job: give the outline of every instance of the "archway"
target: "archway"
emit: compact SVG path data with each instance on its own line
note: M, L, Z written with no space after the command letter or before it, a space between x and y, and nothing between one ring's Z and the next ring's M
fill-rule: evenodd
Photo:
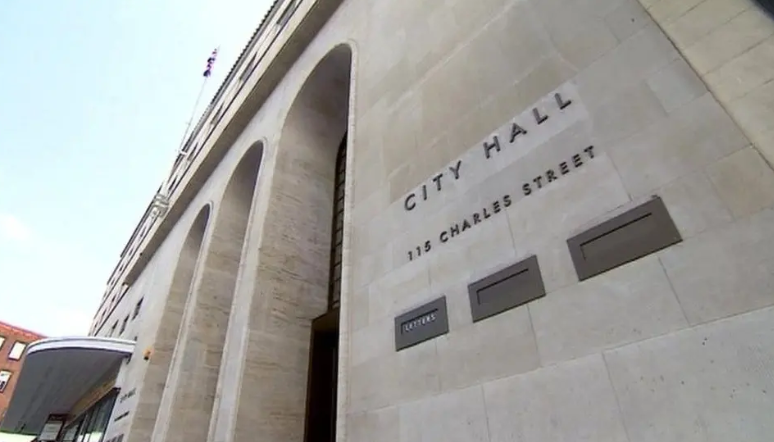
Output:
M184 309L192 288L192 283L204 236L210 217L210 205L206 205L199 213L192 224L180 252L167 299L163 306L163 310L152 348L153 352L147 363L146 373L138 395L137 404L133 413L128 442L144 442L150 440L156 421L169 372L173 353L180 330Z
M179 335L173 365L153 434L153 441L174 442L207 441L223 352L237 277L259 171L263 155L263 144L259 142L250 147L240 161L228 182L222 198L198 269L200 275L195 283L193 292L186 307L186 317Z
M261 232L259 262L256 274L256 289L250 311L250 330L247 342L233 440L240 442L258 440L269 442L326 442L335 440L337 353L339 316L337 308L341 282L343 218L343 202L352 56L349 46L340 45L328 53L317 65L304 83L289 110L280 136L266 214Z

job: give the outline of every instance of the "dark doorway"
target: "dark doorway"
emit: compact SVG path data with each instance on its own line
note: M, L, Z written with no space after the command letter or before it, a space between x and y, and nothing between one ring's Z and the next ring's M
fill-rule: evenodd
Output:
M312 326L310 365L308 385L307 416L305 434L305 442L335 442L336 434L336 413L339 328L339 310L334 310L314 320Z
M336 437L337 391L339 328L339 308L341 289L343 238L344 203L346 151L347 138L345 134L339 145L336 157L333 196L333 213L331 225L331 242L327 313L313 320L311 335L305 433L305 442L335 442Z

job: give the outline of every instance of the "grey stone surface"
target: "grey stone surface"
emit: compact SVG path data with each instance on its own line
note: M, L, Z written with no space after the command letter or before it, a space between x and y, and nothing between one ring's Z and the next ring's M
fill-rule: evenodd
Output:
M746 219L706 232L660 253L660 258L690 323L697 324L757 309L774 304L774 282L771 277L774 260L771 251L774 246L774 231L771 226L774 221L774 211L766 210Z
M624 442L628 440L607 370L601 356L595 355L546 368L527 374L515 376L484 384L484 393L490 432L492 442L548 440L597 441Z
M296 59L284 59L282 79L257 99L265 78L255 74L238 95L233 84L225 87L234 104L201 152L211 152L215 140L226 146L209 175L182 184L193 195L155 254L107 321L123 317L142 294L147 309L127 333L137 333L138 348L155 350L149 363L135 356L122 374L125 389L138 388L137 400L123 406L132 418L108 429L111 436L125 432L130 442L157 440L300 442L303 438L311 321L327 309L334 150L346 131L348 135L336 441L617 441L769 440L771 351L774 296L774 199L772 94L774 25L746 0L447 0L392 3L344 0L328 19L318 15L333 1L300 2L302 14L326 21ZM566 244L567 238L655 196L663 198L684 242L579 283ZM467 284L533 254L538 256L547 296L473 325L467 295ZM393 317L442 295L448 298L449 334L395 353ZM225 190L241 158L259 140L265 147L253 198ZM190 230L195 219L209 203L213 212L206 229ZM445 242L440 235L467 220L472 227ZM497 135L501 150L486 160L484 145ZM282 35L267 57L276 58L288 35ZM404 199L413 192L417 207L407 212ZM573 103L559 111L554 93ZM510 141L514 122L527 130ZM191 161L192 170L202 167L204 154ZM443 191L432 179L443 171ZM538 125L533 109L549 118ZM461 163L459 180L448 169Z
M490 440L484 401L484 396L481 385L467 389L452 391L433 397L407 404L400 407L400 441L429 441L445 440L451 442L485 442Z
M628 343L661 335L687 327L687 322L664 271L656 257L650 256L610 271L576 285L562 289L532 303L529 307L532 317L542 364L546 365L599 352L607 348L612 348Z
M769 308L607 352L605 356L629 437L631 442L643 442L657 440L667 442L688 442L714 440L742 440L754 442L770 440L774 425L770 417L774 406L772 370L774 363L774 353L770 344L774 338L774 310Z
M475 323L471 323L469 318L467 324L438 339L437 346L441 376L441 386L445 391L477 384L489 380L537 369L540 362L529 312L525 305Z
M738 218L742 218L774 205L774 172L756 150L752 148L748 148L731 155L708 167L708 173L718 193L734 216Z

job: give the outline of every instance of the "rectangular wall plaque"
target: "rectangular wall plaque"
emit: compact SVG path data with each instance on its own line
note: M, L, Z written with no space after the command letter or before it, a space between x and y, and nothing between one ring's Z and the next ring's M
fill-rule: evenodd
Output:
M534 255L469 285L468 290L472 316L474 323L527 303L546 295L537 257Z
M443 296L437 299L401 315L395 318L395 343L397 351L416 345L422 342L449 333L446 297Z
M656 196L647 202L581 233L571 238L567 241L577 274L581 281L597 275L682 241L681 236L669 214L665 205L660 197Z

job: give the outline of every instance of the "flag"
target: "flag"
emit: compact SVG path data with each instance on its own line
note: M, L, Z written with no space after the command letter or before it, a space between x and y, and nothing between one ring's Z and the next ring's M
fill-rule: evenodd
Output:
M217 48L212 51L212 52L210 56L207 60L206 68L203 74L204 77L209 77L211 74L213 66L217 56L218 50Z

